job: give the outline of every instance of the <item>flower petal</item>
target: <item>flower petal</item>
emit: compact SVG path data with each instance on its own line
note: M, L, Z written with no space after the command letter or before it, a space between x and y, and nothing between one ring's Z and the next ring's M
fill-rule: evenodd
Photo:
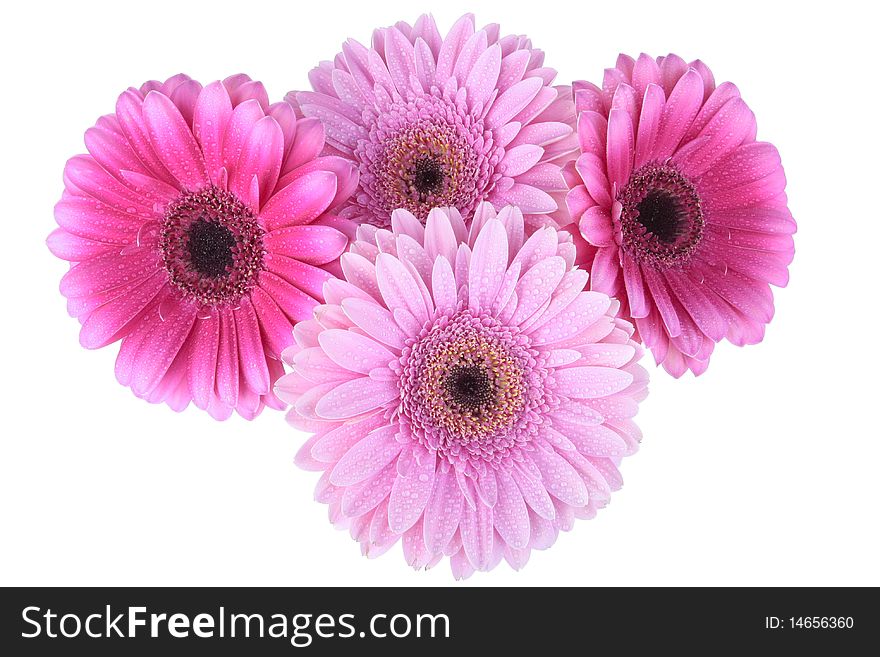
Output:
M149 92L143 102L143 116L149 131L151 143L156 154L167 169L183 187L190 191L199 190L210 183L204 159L191 130L177 108L169 98L157 92Z
M340 459L331 472L330 481L335 486L350 486L365 480L379 472L398 455L403 445L395 440L398 428L394 425L389 425L372 431L362 440L356 444Z
M421 516L431 494L434 484L436 465L436 456L434 452L430 452L415 462L405 476L398 476L394 483L389 500L389 527L396 533L402 533L414 525Z
M397 399L400 393L396 382L375 380L368 377L362 377L341 383L321 398L315 409L318 416L327 420L338 420L352 418L381 407Z

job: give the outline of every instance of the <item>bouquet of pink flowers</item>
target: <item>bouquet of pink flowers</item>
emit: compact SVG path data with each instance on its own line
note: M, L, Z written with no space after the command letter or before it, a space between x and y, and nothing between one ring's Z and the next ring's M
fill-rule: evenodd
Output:
M60 284L71 314L81 322L80 342L89 349L120 343L115 376L139 397L181 411L191 404L221 421L235 412L250 421L266 407L286 411L289 424L309 435L295 459L302 469L321 472L314 496L371 558L401 542L407 564L425 569L448 557L455 578L494 568L502 559L518 569L580 519L592 518L622 484L619 467L642 439L634 418L648 388L643 348L673 377L706 371L716 342L759 343L775 309L770 285L786 286L796 224L787 207L784 172L774 145L756 140L756 119L732 82L717 84L707 65L678 57L620 56L598 84L554 85L556 74L525 36L503 35L497 23L477 30L473 15L465 15L443 37L431 16L375 31L370 47L353 40L308 75L312 87L272 104L262 84L240 74L204 86L183 74L128 89L85 135L86 154L69 159L48 248L72 265Z

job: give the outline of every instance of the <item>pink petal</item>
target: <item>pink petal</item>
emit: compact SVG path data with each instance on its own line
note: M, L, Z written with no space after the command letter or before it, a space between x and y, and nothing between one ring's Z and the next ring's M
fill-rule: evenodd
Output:
M540 160L544 153L544 149L539 146L532 144L525 144L520 146L516 146L506 151L500 166L499 172L508 177L516 177L526 172L536 165Z
M459 242L449 221L442 211L434 209L427 216L424 241L426 252L432 260L442 255L451 263L455 257Z
M278 123L271 117L266 116L256 122L243 145L239 159L235 166L229 173L229 190L240 198L246 198L253 178L258 180L260 204L264 204L269 197L277 182L284 150L284 136Z
M411 312L418 322L423 323L428 319L429 315L421 292L415 280L398 259L386 253L380 253L376 262L376 276L380 291L387 307L394 309L400 308L407 309Z
M402 533L414 525L421 516L431 494L434 484L436 464L436 453L430 452L422 457L421 462L416 461L405 476L398 476L393 486L389 500L389 527L396 533Z
M627 295L630 306L630 314L635 318L647 317L649 311L649 307L646 295L645 284L641 273L639 264L635 259L628 257L624 257L623 262L623 269L624 283L626 287Z
M465 554L473 567L478 570L487 569L491 560L493 552L493 509L479 502L475 509L468 505L463 505L459 528Z
M661 160L671 156L690 127L702 104L703 96L703 84L702 79L696 71L689 70L679 80L670 94L663 110L656 143L651 158Z
M720 109L700 134L698 138L702 138L699 147L673 158L679 164L686 175L696 178L708 171L717 161L732 153L734 149L745 141L755 131L755 116L741 98L733 98Z
M310 296L300 289L268 271L264 271L259 274L259 288L267 294L286 317L291 325L297 322L311 319L318 303L316 299ZM292 342L288 335L285 347Z
M591 289L612 296L616 295L619 288L619 280L618 276L621 268L618 247L598 248L591 267L590 276Z
M311 450L311 457L326 463L335 463L356 444L365 438L372 431L386 425L387 421L382 414L376 414L365 419L344 424L323 435L313 446Z
M220 321L218 316L212 313L208 318L198 320L191 335L187 363L187 374L189 390L196 406L203 409L207 408L214 393L216 372L220 333Z
M547 192L532 186L522 183L514 183L510 188L502 192L496 191L494 194L501 200L511 205L517 206L523 213L532 214L541 214L555 211L558 207L555 200Z
M563 278L566 268L566 262L557 255L540 261L523 274L516 286L515 291L517 298L517 308L509 322L513 325L520 325L533 316L534 313L549 303L551 296Z
M642 268L644 280L663 321L664 326L670 337L678 336L681 331L681 326L674 307L669 293L661 275L648 265Z
M509 473L502 469L496 472L498 485L498 500L493 512L494 525L500 536L510 547L518 549L527 547L530 537L530 524L526 504L518 487Z
M589 399L607 396L623 390L631 384L633 380L632 375L625 371L611 368L588 366L561 368L554 373L554 379L558 393L568 397L579 399Z
M167 169L187 190L194 191L202 188L210 183L204 159L190 128L178 110L169 98L157 92L149 92L143 102L143 116L149 131L151 144L157 155Z
M68 261L77 262L91 259L112 252L117 252L120 248L109 243L104 243L95 241L75 235L62 228L56 228L47 239L47 246L54 256Z
M317 384L333 382L338 383L356 378L356 374L340 366L326 355L320 347L311 347L301 349L289 360L295 372L303 378ZM283 391L288 393L288 388Z
M568 436L581 454L590 456L616 458L628 455L630 451L626 443L617 433L602 425L586 427L580 427L577 432L568 434Z
M84 322L80 334L80 342L84 347L92 349L102 347L118 339L120 335L139 314L151 303L167 284L167 278L163 272L158 272L149 278L90 313Z
M610 304L610 300L606 295L595 292L581 292L574 301L564 308L554 319L543 324L532 332L532 343L536 345L555 344L577 335L604 315Z
M524 500L533 511L541 517L551 521L555 518L555 508L545 486L539 481L526 476L518 470L514 468L511 472L512 477L517 485Z
M261 326L261 332L264 337L264 347L268 356L278 358L282 352L292 341L291 323L269 294L258 285L251 289L250 299L256 313Z
M316 170L293 180L270 198L265 205L261 213L261 217L269 231L295 225L309 224L321 215L330 205L337 193L337 176L330 171Z
M136 363L131 381L132 390L139 395L146 395L157 386L171 365L187 338L195 320L195 307L188 303L176 303L172 307L168 315L164 320L155 323L138 350L135 360Z
M730 99L741 97L738 88L733 84L729 82L724 82L715 89L709 96L697 116L694 120L683 141L686 143L696 138L715 115Z
M320 225L293 225L271 231L264 236L264 245L267 251L286 256L305 263L319 265L337 259L348 244L348 238L336 229Z
M728 327L727 322L722 314L717 309L717 302L704 292L698 284L690 278L676 271L668 270L665 274L666 281L670 288L700 330L711 339L716 342L720 341L726 334Z
M601 247L608 247L614 245L613 226L610 214L606 208L597 205L587 208L577 225L581 234L590 244Z
M577 160L575 164L578 173L581 177L590 195L598 205L610 209L612 204L611 189L606 173L604 163L596 156L590 153L583 153Z
M440 553L447 546L458 528L462 511L463 497L456 481L454 471L450 469L445 472L441 471L436 473L433 491L430 498L425 507L423 528L425 545L431 553Z
M144 174L149 173L132 149L128 141L121 132L96 126L87 130L84 137L85 144L89 152L102 167L117 177L120 170L132 170Z
M332 274L324 269L303 263L298 260L282 255L267 252L264 257L264 265L266 269L287 282L301 290L311 297L318 300L322 299L324 283L330 280L334 280Z
M271 383L260 333L260 328L256 313L249 298L244 296L240 301L240 308L233 313L235 321L237 341L240 363L240 372L243 379L255 393L260 395L269 394Z
M397 428L394 424L374 430L342 456L331 472L329 481L336 486L350 486L365 480L378 473L398 455L403 445L395 440Z
M549 493L559 500L574 507L583 507L588 503L589 499L588 491L582 479L573 466L555 452L547 452L542 449L536 449L531 455L533 460L541 472L543 483Z
M582 152L589 153L598 156L605 154L606 150L608 123L607 119L600 113L592 111L586 111L579 114L577 121L578 140Z
M129 90L120 95L116 105L116 116L123 132L132 148L148 171L168 184L176 185L177 183L157 156L151 144L148 128L143 116L143 100L136 92Z
M539 78L527 78L515 84L501 94L493 103L485 119L486 128L492 129L497 128L507 123L523 110L535 97L543 86L543 81Z
M363 127L343 114L328 107L326 98L318 97L309 102L301 103L301 108L306 117L318 119L323 123L327 144L336 148L345 153L351 153L359 138L366 137L366 132ZM298 98L308 99L307 94L298 94Z
M61 293L69 297L89 297L128 284L143 281L159 270L158 255L151 249L146 248L136 250L125 257L114 251L74 265L61 279L60 288Z
M234 171L243 151L249 135L256 123L265 116L258 100L251 99L234 106L231 116L228 120L223 138L223 146L222 150L223 166L227 172Z
M687 63L680 57L670 53L668 56L658 58L658 64L660 65L661 77L666 95L669 96L673 91L676 84L688 71Z
M660 70L654 58L643 53L639 57L634 66L632 76L632 84L637 96L641 100L644 96L649 85L660 85L661 81Z
M501 67L502 58L501 49L497 44L493 44L480 55L470 72L464 85L468 90L468 99L471 104L485 106L495 91Z
M331 359L341 366L349 370L363 374L367 374L373 369L387 367L392 360L396 360L395 355L378 342L355 332L341 329L333 329L322 332L319 336L320 346Z
M394 463L390 463L382 470L371 478L352 486L346 487L342 499L342 511L345 516L352 518L364 515L376 507L387 498L398 477Z
M239 395L239 369L238 344L236 328L232 310L226 309L220 311L220 331L215 382L217 394L222 401L233 407L237 406Z
M665 97L661 88L655 84L649 84L645 91L638 123L633 168L638 169L648 163L655 148L660 128L660 124L665 104Z
M314 160L321 152L324 146L324 127L319 119L303 118L297 121L294 140L283 166L282 176L310 161Z
M474 18L472 14L466 14L457 20L443 41L437 56L437 65L436 80L442 86L452 74L459 54L465 43L474 33Z
M322 397L316 407L316 412L320 417L330 420L337 420L351 418L381 407L397 399L400 393L396 382L375 380L368 377L361 377L341 384Z
M216 81L206 86L199 95L195 105L193 131L201 148L210 180L216 185L220 179L220 170L223 166L222 151L224 134L232 113L232 105L228 93L222 83Z
M342 307L344 312L355 324L369 335L379 341L398 350L404 348L405 336L397 326L390 312L375 303L353 298L349 298L342 301Z
M572 134L572 127L566 123L559 121L550 121L549 120L527 125L520 129L516 136L510 144L513 148L523 145L533 144L539 146L547 146L560 141Z
M475 242L471 260L468 283L469 295L469 306L472 310L477 311L490 308L497 294L503 277L507 269L508 255L507 234L501 222L496 219L491 219L481 230Z
M80 191L90 201L99 201L120 212L125 211L128 222L141 223L146 219L154 219L157 213L151 198L146 198L140 191L136 191L108 173L90 155L80 155L69 158L64 169L64 182L69 191ZM62 197L62 202L75 200L81 196L66 194Z

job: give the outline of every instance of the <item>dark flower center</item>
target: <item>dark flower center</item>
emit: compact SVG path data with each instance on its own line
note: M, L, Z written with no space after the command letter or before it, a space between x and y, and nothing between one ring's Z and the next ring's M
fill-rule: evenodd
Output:
M440 190L443 186L444 178L443 167L439 161L430 157L426 157L418 160L415 164L412 178L412 185L422 200Z
M678 202L675 198L664 190L652 190L636 205L638 212L637 220L644 226L647 231L656 235L659 240L666 243L672 243L679 237L684 224Z
M215 222L200 219L190 224L189 231L188 249L192 266L198 273L208 277L217 277L226 274L228 269L234 264L233 248L236 243L235 237L229 229Z
M491 378L485 369L477 365L459 366L452 367L442 385L452 401L460 406L473 412L480 408L494 401L494 388Z
M251 209L230 193L215 186L201 191L183 195L167 207L159 239L160 254L171 283L188 298L202 305L215 306L227 304L234 305L256 282L257 277L263 266L263 230Z
M652 163L644 166L632 174L627 184L618 195L618 200L621 204L620 226L623 248L632 256L643 262L666 266L683 263L694 253L702 238L705 223L701 202L694 185L673 166Z
M438 91L439 95L429 94L393 103L370 122L369 136L358 141L354 154L359 163L361 191L356 201L365 211L366 220L378 226L389 227L391 214L398 209L407 210L424 222L431 209L438 207L454 207L466 217L470 216L478 202L486 198L501 174L494 171L499 157L491 132L485 128L482 120L474 120Z

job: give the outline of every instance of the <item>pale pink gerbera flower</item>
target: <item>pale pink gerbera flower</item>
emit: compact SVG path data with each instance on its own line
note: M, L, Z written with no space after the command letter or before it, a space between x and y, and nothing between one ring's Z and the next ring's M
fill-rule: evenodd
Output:
M443 39L432 17L423 14L413 26L403 22L374 32L371 49L349 39L333 62L325 61L309 75L314 92L291 93L287 100L298 104L304 114L324 120L329 146L358 165L361 184L343 214L354 221L388 228L392 210L405 208L423 221L432 207L456 207L468 221L478 203L487 199L497 207L510 203L522 208L528 224L545 224L552 215L557 222L568 223L564 205L565 185L558 165L577 150L573 131L574 109L569 88L551 86L556 71L543 66L544 55L523 36L500 36L498 24L476 30L472 14L461 17Z
M456 578L492 568L504 557L515 569L524 565L532 549L545 549L578 518L591 518L621 483L617 467L623 457L636 451L640 433L632 419L646 391L647 373L636 363L642 351L631 339L632 325L615 317L619 303L600 293L583 290L589 275L574 267L575 251L569 234L542 227L524 242L523 213L508 206L497 215L489 203L478 205L469 234L457 210L432 209L425 225L405 209L392 213L392 231L362 225L356 242L340 261L346 278L325 283L326 305L318 306L314 319L295 326L296 344L283 353L293 372L279 380L275 392L294 406L287 418L294 427L315 432L297 454L300 467L324 472L315 492L318 500L329 505L331 522L351 533L369 557L379 556L402 538L405 559L414 567L429 567L448 555Z
M98 348L122 339L116 366L117 378L138 396L182 411L190 402L223 420L234 411L253 419L265 405L281 407L270 387L284 369L279 361L281 351L292 342L292 324L309 317L321 297L321 287L348 241L328 212L345 201L356 185L356 172L347 160L318 156L324 145L322 125L315 119L298 119L288 103L269 105L262 85L242 75L204 86L180 74L163 83L151 82L120 95L115 114L104 116L84 136L89 155L75 156L64 167L65 192L54 210L59 227L47 240L51 252L73 264L60 283L70 313L81 321L80 341L86 348Z
M715 344L725 338L738 345L759 343L775 309L769 284L785 286L794 252L792 235L797 227L786 205L785 178L776 147L756 140L756 119L731 82L716 86L710 70L698 60L688 64L675 55L654 59L644 54L636 61L621 54L616 68L607 70L602 90L587 82L574 83L581 156L565 170L571 189L566 200L573 219L589 246L583 250L581 262L591 270L592 288L620 298L641 337L667 371L678 377L690 368L697 375L706 369Z

